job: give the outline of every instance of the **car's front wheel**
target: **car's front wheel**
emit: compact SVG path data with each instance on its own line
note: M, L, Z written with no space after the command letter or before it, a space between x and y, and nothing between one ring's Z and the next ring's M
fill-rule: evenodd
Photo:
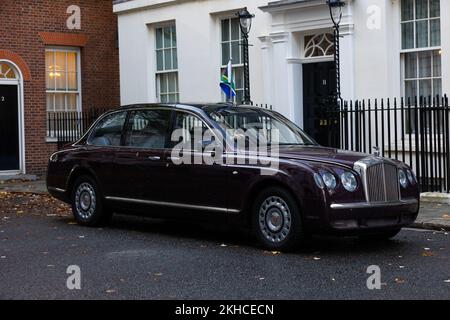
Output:
M110 221L112 214L109 210L105 210L101 196L96 183L90 176L82 176L77 178L73 186L72 193L72 211L76 221L81 225L92 226L96 227L105 225Z
M298 206L296 202L289 192L284 189L277 187L272 187L261 192L256 199L253 205L252 212L252 223L255 234L264 246L271 250L291 250L298 246L304 237L302 226L301 218Z

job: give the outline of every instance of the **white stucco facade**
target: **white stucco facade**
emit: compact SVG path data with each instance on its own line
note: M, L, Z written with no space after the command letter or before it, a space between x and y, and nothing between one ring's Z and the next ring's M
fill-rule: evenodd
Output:
M156 69L155 46L155 27L169 22L175 24L177 41L179 96L180 102L219 102L222 98L219 86L221 59L221 19L233 16L235 12L245 7L252 13L256 15L250 35L250 75L252 99L255 103L268 103L301 126L303 125L303 66L308 63L333 61L332 55L305 58L305 36L332 32L332 25L326 0L295 1L291 0L274 1L262 0L143 0L122 1L118 0L113 8L118 16L119 30L121 93L122 104L157 102L155 73ZM402 64L400 0L346 0L341 27L341 76L342 98L349 99L401 97L404 93ZM450 1L441 0L441 31L442 93L450 93L450 19L446 18L450 11Z

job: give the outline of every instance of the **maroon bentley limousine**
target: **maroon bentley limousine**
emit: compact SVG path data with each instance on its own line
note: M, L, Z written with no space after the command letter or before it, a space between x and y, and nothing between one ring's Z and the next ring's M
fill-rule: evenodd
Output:
M48 165L47 188L51 195L70 204L77 222L82 225L95 226L106 224L114 212L164 217L170 211L235 216L249 227L268 249L292 249L309 234L326 234L349 235L372 239L387 239L395 236L402 228L414 222L419 211L419 189L415 175L406 164L377 156L339 150L319 146L294 124L277 112L253 107L227 104L201 105L130 105L129 106L103 114L81 139L52 155ZM265 154L248 149L249 137L244 137L244 143L237 143L244 132L261 132L268 146ZM201 157L190 163L180 159L205 153L217 160L212 163ZM198 130L201 135L191 134Z

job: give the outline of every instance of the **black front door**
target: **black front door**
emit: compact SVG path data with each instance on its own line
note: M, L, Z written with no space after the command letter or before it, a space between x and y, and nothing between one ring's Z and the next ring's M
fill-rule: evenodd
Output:
M320 144L324 146L335 146L336 136L339 132L335 133L336 122L334 118L335 103L333 98L336 88L336 74L334 62L324 62L320 63L303 64L303 90L304 126L304 130Z
M19 120L18 97L18 85L0 85L0 171L16 170L20 170L19 132Z

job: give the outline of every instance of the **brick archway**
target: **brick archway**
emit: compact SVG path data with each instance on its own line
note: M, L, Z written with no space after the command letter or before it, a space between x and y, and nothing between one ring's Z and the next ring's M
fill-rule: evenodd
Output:
M31 73L29 68L27 64L20 55L8 50L1 50L0 48L0 59L8 60L16 64L22 74L24 82L25 81L30 81L31 79Z

